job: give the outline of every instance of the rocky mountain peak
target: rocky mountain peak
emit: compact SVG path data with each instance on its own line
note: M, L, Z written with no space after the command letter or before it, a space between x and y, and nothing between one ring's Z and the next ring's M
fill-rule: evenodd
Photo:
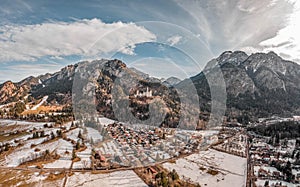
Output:
M236 66L240 65L240 64L248 58L248 56L245 52L241 51L233 51L235 52L229 51L227 51L223 53L215 60L217 60L219 65L221 66L225 64L225 63L229 63Z
M221 69L226 86L228 115L239 116L243 116L242 112L246 112L248 116L267 116L271 114L286 115L295 114L299 114L300 99L298 96L300 93L300 65L296 63L282 59L281 57L274 52L262 53L256 53L249 56L242 52L238 51L236 52L226 51L216 58L210 61L204 70L204 74L199 74L192 79L198 90L198 93L201 98L209 98L209 86L205 79L206 75L210 73L214 74L214 70L217 66ZM204 102L202 108L208 107Z
M2 89L16 88L16 87L12 81L7 81L5 82L4 82L1 88Z
M274 52L270 52L268 53L257 53L250 55L248 59L243 62L243 66L248 70L250 70L254 72L254 73L260 69L261 68L266 68L276 73L281 73L285 74L286 70L287 72L287 67L291 65L291 62L287 61L284 60L280 57Z
M163 82L164 85L169 86L173 86L177 84L181 81L179 78L173 76L171 77L170 77L164 81Z
M0 103L7 103L10 97L17 95L19 91L18 92L19 88L11 81L7 81L1 85L0 88Z
M31 87L29 86L34 86L39 84L39 79L35 77L31 76L27 78L26 78L21 81L17 83L18 85L23 86L27 88Z
M274 52L264 53L256 53L249 56L244 52L240 51L226 51L216 58L210 61L203 71L191 78L196 88L201 101L200 105L205 111L209 111L210 95L210 87L206 79L206 74L217 72L215 67L219 67L222 72L226 87L228 98L228 107L236 116L241 111L247 112L252 115L258 115L279 114L283 112L289 114L295 111L299 111L300 101L299 95L300 93L300 65L283 59ZM112 60L102 59L89 62L80 62L74 65L70 65L53 74L47 74L36 77L29 77L17 83L8 81L0 85L0 104L4 104L21 100L28 94L34 99L39 99L45 96L49 96L48 101L52 103L57 103L62 104L71 103L72 95L73 80L76 72L87 74L92 75L96 80L98 97L97 106L100 112L108 113L107 104L111 102L110 92L113 84L116 78L120 77L124 78L126 84L130 86L132 84L127 77L132 76L139 80L140 84L146 87L151 87L162 90L170 89L174 84L184 86L188 82L184 80L178 83L179 79L172 77L165 81L153 78L146 74L132 68L127 68L126 64L116 59ZM162 96L166 98L168 94ZM268 108L264 106L273 106ZM220 77L220 74L215 75Z
M240 65L249 57L245 52L241 51L233 51L235 52L229 51L224 51L219 57L215 58L208 62L204 69L204 71L206 71L214 68L218 65L219 67L226 66L238 66Z

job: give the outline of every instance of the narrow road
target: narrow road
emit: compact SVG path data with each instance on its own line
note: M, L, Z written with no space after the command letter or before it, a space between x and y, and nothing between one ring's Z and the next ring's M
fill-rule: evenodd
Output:
M253 165L251 163L250 146L251 147L249 140L248 139L247 146L247 156L246 154L247 158L247 176L246 187L254 187L254 176Z

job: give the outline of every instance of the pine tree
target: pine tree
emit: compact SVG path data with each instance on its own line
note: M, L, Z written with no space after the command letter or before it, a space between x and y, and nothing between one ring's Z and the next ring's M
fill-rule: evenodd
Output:
M78 140L76 144L76 150L80 149L80 141Z
M51 139L54 139L55 137L55 136L53 132L51 132Z
M75 150L73 148L72 155L72 159L73 161L76 157L77 159L77 156Z
M40 137L45 137L45 133L46 132L42 131L41 130Z
M82 139L81 129L78 134L78 138Z
M58 137L62 137L62 131L61 130L57 130L56 133Z
M4 151L8 151L10 147L10 146L7 142L5 145Z

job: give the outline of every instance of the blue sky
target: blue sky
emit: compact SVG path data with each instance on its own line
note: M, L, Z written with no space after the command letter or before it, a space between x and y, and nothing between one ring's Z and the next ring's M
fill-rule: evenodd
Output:
M30 75L36 76L48 72L54 72L69 64L73 64L81 60L89 60L103 58L121 58L129 65L156 76L166 78L173 75L183 78L199 73L207 61L227 50L243 50L249 53L274 51L287 59L300 62L300 45L299 2L290 0L156 0L152 1L134 0L129 1L97 0L88 1L70 0L65 1L37 0L1 0L0 15L0 83L9 80L18 81Z

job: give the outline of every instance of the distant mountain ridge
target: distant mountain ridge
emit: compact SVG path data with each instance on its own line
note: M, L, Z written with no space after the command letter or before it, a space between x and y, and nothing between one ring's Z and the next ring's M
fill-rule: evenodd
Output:
M181 81L179 78L175 77L171 76L173 77L170 77L163 81L163 85L164 84L167 86L173 86L177 84Z
M275 115L283 116L296 114L300 114L300 65L296 63L289 61L283 59L273 52L265 53L257 53L249 55L241 51L226 51L217 58L210 61L207 65L204 70L206 73L212 71L218 67L221 69L226 85L227 97L227 116L239 118L241 122L245 122L252 118L262 117L266 116ZM191 78L196 86L201 99L205 99L205 103L209 103L209 86L203 72ZM209 109L210 106L205 106L201 106Z
M226 85L227 97L227 106L226 115L230 118L235 118L242 123L246 123L250 120L254 120L259 117L265 117L273 115L279 115L286 116L300 113L300 65L283 59L273 52L265 53L257 53L249 55L241 51L226 51L216 58L208 62L204 70L191 78L197 90L199 96L200 110L205 113L210 113L211 96L210 89L206 79L205 74L212 72L217 68L221 69ZM8 81L0 85L0 105L21 100L28 96L32 99L39 99L45 96L49 96L48 103L72 104L72 89L74 77L77 67L87 62L81 62L74 65L70 65L53 74L47 74L36 77L29 77L19 82L15 83ZM128 72L141 80L145 79L144 83L140 83L145 86L152 82L158 84L152 88L158 89L161 93L167 93L165 86L177 85L178 86L186 84L185 80L180 81L179 79L173 77L162 82L158 79L154 78L150 78L147 74L128 67L122 62L118 60L95 60L94 63L104 64L105 68L97 73L97 81L98 86L96 92L98 93L97 100L98 103L97 110L101 113L106 111L106 107L110 100L109 91L108 87L112 85L114 80L124 72ZM164 98L171 106L174 101L175 96L169 97L174 99L169 99L165 96Z

